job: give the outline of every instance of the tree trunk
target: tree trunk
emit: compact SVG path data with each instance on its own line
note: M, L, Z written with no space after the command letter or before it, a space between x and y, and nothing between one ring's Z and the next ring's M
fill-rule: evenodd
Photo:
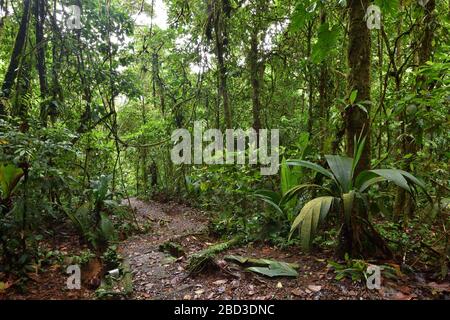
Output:
M260 77L261 75L260 68L261 68L260 64L258 60L259 55L258 52L258 29L254 28L251 38L249 60L250 70L250 74L252 90L252 102L253 128L257 133L261 129L261 125L260 114L261 106L260 99L261 81Z
M36 47L37 67L39 78L41 102L40 118L43 125L47 126L48 110L48 104L44 102L48 94L47 73L45 57L45 52L44 33L45 11L45 4L44 0L34 0L35 33L36 41Z
M233 128L232 123L232 115L229 103L229 97L227 85L227 69L225 63L225 58L227 42L228 42L226 28L226 18L224 10L226 0L220 1L215 1L215 10L214 27L215 31L216 53L217 57L219 78L218 89L219 93L222 98L226 128L231 129Z
M326 61L323 61L320 65L319 85L318 89L319 93L319 116L320 126L321 130L319 140L319 150L324 153L327 150L324 150L326 137L328 136L328 132L327 128L328 118L327 116L329 108L329 95L328 95L330 76L328 69L328 65ZM326 23L326 14L322 8L320 15L321 24Z
M11 91L18 74L20 61L23 53L23 49L25 45L28 27L29 20L30 6L30 0L24 0L23 5L23 12L18 32L15 41L14 47L12 52L10 61L4 80L0 93L0 97L7 99L11 96ZM4 105L0 99L0 117L6 116L6 110Z
M165 93L164 86L162 80L160 76L159 67L160 63L159 62L159 56L157 52L152 53L152 69L153 95L155 99L156 97L156 91L158 91L157 94L159 96L162 115L165 115Z
M350 24L349 35L348 62L350 70L348 80L349 93L358 90L358 94L355 103L360 103L364 101L370 101L370 35L365 19L365 11L369 4L369 0L349 0L349 20ZM392 255L384 240L373 227L370 222L366 208L361 204L361 200L355 197L352 213L349 219L345 218L343 212L341 213L344 221L339 240L338 254L342 256L348 254L353 257L391 257ZM346 118L346 134L347 152L348 156L353 157L355 146L354 139L359 137L361 133L367 137L365 148L362 154L360 162L356 170L355 175L370 168L370 136L369 119L370 109L368 103L365 105L369 113L354 105L347 108L345 116Z
M371 64L370 49L370 34L364 18L366 8L370 5L370 0L349 0L349 21L350 25L349 30L348 64L349 66L348 85L349 93L357 90L358 94L355 103L370 101L370 68ZM348 107L345 114L346 126L346 138L347 152L348 156L353 157L355 147L354 142L355 137L358 138L361 134L366 137L366 143L358 166L356 170L355 175L362 171L370 168L371 150L369 121L370 109L370 104L364 104L369 114L355 105Z
M312 137L313 125L314 116L313 115L314 91L313 80L313 74L311 58L312 50L312 34L314 23L309 21L307 28L307 57L309 58L307 62L308 78L308 115L307 130L310 138Z

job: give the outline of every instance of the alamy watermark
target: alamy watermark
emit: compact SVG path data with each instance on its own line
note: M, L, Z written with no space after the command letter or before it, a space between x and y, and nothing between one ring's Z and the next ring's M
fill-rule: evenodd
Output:
M171 159L174 164L225 164L229 165L236 164L243 165L247 163L246 158L248 158L248 164L253 165L262 164L260 171L262 175L274 175L278 173L279 167L279 129L270 130L264 129L257 131L253 129L244 130L242 129L227 129L225 135L218 129L209 129L205 130L201 121L194 122L193 139L190 132L186 129L178 129L173 132L172 136L172 140L175 144L171 152ZM208 143L204 146L204 142Z
M421 6L425 8L426 5L428 4L429 0L418 0L418 2Z
M77 290L81 289L81 270L79 265L69 265L66 270L66 272L69 276L66 281L67 289L72 290Z
M69 30L78 30L82 28L81 23L81 8L76 5L72 5L68 7L69 14L68 18L64 19L65 21L65 27ZM65 10L64 11L66 14Z
M367 279L366 282L367 288L371 290L377 289L377 290L381 289L381 267L376 265L370 265L367 267L366 274Z
M371 30L376 29L380 30L381 26L382 12L380 7L374 4L372 4L368 6L364 19L366 20L367 28ZM430 0L418 0L418 4L425 8L429 1Z
M366 12L365 17L367 25L367 28L371 30L374 29L381 29L381 10L379 6L375 5L371 5L367 8Z

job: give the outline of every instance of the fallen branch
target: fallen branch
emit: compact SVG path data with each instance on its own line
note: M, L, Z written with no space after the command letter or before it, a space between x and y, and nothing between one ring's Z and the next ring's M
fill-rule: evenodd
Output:
M226 242L216 244L209 247L199 252L193 254L188 261L187 270L189 273L189 275L194 275L200 273L208 267L215 264L215 259L216 255L233 247L237 245L242 243L245 239L241 236L237 236Z

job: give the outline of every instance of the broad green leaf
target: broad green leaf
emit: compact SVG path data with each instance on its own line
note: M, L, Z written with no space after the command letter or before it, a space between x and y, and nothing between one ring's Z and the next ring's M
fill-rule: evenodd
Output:
M291 23L289 27L290 31L292 32L296 32L303 28L310 17L310 13L307 12L306 8L303 3L299 1L295 8L294 12L291 18Z
M240 264L244 264L248 262L249 259L245 257L234 255L228 255L224 257L224 260L234 262L236 262Z
M100 225L100 229L104 238L107 240L111 240L114 238L115 234L115 230L113 224L109 218L105 213L103 213L101 214Z
M292 166L299 166L314 170L315 171L322 174L327 177L331 179L336 180L335 179L332 173L321 166L311 162L303 160L289 160L287 163Z
M224 260L232 262L239 264L244 265L255 267L267 267L279 261L276 261L268 259L262 259L252 258L235 255L228 255L224 257ZM295 263L285 263L289 266L294 269L298 269L299 265Z
M299 214L294 221L291 227L290 236L298 228L300 228L300 233L302 248L307 251L310 247L311 240L314 235L319 223L320 223L325 219L331 208L331 205L334 199L333 197L319 197L308 202L301 210Z
M295 177L292 173L285 159L283 158L281 166L281 190L283 195L296 184Z
M259 194L255 193L255 196L261 199L271 206L273 208L282 215L284 215L284 213L279 204L274 202L274 200L264 195Z
M280 193L270 190L257 190L255 193L256 196L260 197L264 197L269 199L275 203L280 203L281 197Z
M287 191L285 195L284 194L280 202L280 205L289 201L297 194L304 190L313 189L321 189L327 192L331 195L332 195L332 191L322 186L314 184L303 184L294 187Z
M354 103L356 100L358 94L358 90L353 90L355 91L352 91L349 98L349 102L350 104L354 104Z
M273 277L297 277L298 275L297 271L288 264L284 262L276 261L270 261L270 263L268 267L250 267L246 269L246 270L264 275L264 276Z
M352 179L354 174L354 173L359 162L365 146L366 138L367 137L363 137L357 140L355 135L355 149L352 167Z
M383 177L376 177L371 179L370 179L364 182L359 189L359 192L363 192L368 188L373 185L387 180Z
M329 23L325 23L320 26L318 36L318 40L314 45L312 51L312 61L315 63L320 63L325 60L326 57L336 48L339 32L338 26L333 26L330 30Z
M352 185L352 175L353 159L347 157L332 155L327 155L326 158L328 164L336 179L339 183L343 192L347 192L351 189Z
M366 107L360 103L355 104L353 105L355 106L361 109L361 110L367 114L368 114L368 111Z
M402 174L402 171L393 169L380 169L376 170L372 170L369 172L372 172L384 178L389 181L393 182L393 183L411 193L412 191L407 181Z
M425 192L426 190L426 186L424 182L413 176L413 175L406 171L402 170L398 170L401 174L413 183L417 185L423 189Z
M5 199L10 197L10 196L16 187L21 178L24 174L23 170L11 164L5 165L0 164L0 184L3 196Z

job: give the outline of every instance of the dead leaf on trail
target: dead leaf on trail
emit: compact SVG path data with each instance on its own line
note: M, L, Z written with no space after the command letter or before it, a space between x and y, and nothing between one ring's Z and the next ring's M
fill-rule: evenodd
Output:
M228 280L218 280L214 282L213 283L213 284L218 285L222 285L228 282Z
M298 288L294 289L290 292L295 296L299 296L298 297L303 295L304 292L300 289Z
M205 291L202 289L198 290L196 290L195 293L196 295L200 295L204 293Z
M415 294L409 295L403 294L402 292L398 292L389 298L392 300L411 300L417 297Z
M5 291L12 286L13 283L11 282L0 282L0 293L4 292Z
M262 249L262 253L265 254L267 254L271 252L272 251L270 247L265 247Z
M397 288L400 289L398 290L405 294L411 294L411 293L413 289L410 287L406 286L402 286L402 287Z
M39 276L35 273L27 273L27 277L33 280L34 281L39 283L40 281Z
M411 300L417 297L417 295L413 294L406 294L393 288L389 287L383 287L379 292L383 298L390 300Z
M322 286L313 285L309 285L308 288L310 290L313 292L319 292L322 288Z
M450 283L445 283L439 284L435 282L432 282L428 283L428 285L430 288L436 292L450 292Z
M276 287L279 289L282 289L283 287L282 283L280 282L278 282Z

